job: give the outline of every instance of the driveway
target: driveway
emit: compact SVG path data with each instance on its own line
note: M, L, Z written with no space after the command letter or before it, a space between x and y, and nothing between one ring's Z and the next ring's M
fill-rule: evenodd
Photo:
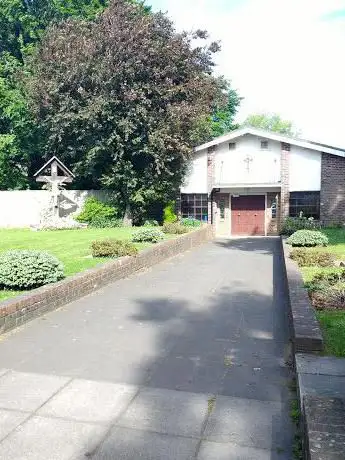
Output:
M292 458L293 428L289 418L290 372L285 363L288 353L288 308L278 238L254 238L233 240L218 240L178 256L152 268L115 283L34 321L0 338L0 413L0 459L51 460L79 459L152 460L276 460Z

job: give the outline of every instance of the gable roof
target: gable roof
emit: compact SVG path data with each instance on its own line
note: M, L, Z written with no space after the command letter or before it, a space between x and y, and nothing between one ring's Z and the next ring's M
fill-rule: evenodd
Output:
M222 143L227 142L242 136L248 134L276 141L298 146L302 148L310 149L335 155L345 157L345 149L316 142L297 138L274 132L247 126L230 132L222 136L220 136L207 143L197 146L194 150L197 152Z
M37 176L53 163L51 162L56 161L58 164L60 168L68 177L75 178L75 176L67 167L64 163L55 156L54 156L44 164L34 175L35 178Z

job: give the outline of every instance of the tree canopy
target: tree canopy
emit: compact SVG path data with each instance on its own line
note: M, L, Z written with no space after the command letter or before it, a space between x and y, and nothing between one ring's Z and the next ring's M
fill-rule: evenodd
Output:
M239 127L240 126L233 121L235 117L239 108L242 99L236 90L228 86L227 95L227 99L226 104L222 103L220 107L216 107L211 117L211 138L217 137L227 133Z
M248 116L243 125L248 126L254 127L284 134L291 136L298 136L299 132L295 129L292 121L282 119L279 115L275 113L271 114L263 113L258 114L253 114Z
M202 30L193 34L176 32L170 20L162 13L145 14L142 7L122 0L112 0L106 10L94 21L90 22L71 19L51 27L43 39L31 64L32 74L27 81L27 87L44 139L43 152L46 157L55 153L75 171L79 187L105 187L113 190L122 206L138 210L157 200L166 200L174 194L182 182L194 144L209 138L212 127L207 121L215 106L221 107L228 102L224 98L224 91L228 90L228 83L212 75L214 54L220 49L217 43L192 47L194 39L204 40L208 37Z
M29 170L32 156L39 156L41 139L40 130L29 109L26 91L23 86L21 76L30 70L25 65L26 58L32 54L48 26L70 17L92 20L106 7L108 0L1 0L0 5L0 189L14 189L27 187L30 180Z

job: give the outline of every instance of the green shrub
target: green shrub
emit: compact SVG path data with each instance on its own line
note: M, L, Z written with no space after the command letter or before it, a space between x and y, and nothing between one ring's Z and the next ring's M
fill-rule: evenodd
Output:
M94 197L90 197L85 200L82 210L78 216L76 216L76 220L80 222L90 223L96 219L112 219L116 217L116 209L112 206L101 201Z
M297 262L300 267L307 266L332 267L335 263L335 257L333 254L323 251L316 251L304 248L296 248L291 251L290 256L291 259Z
M200 227L201 225L201 221L197 219L190 217L189 218L185 218L181 219L181 225L188 227Z
M327 246L328 242L328 237L319 231L307 230L299 230L294 233L287 239L287 243L295 247L306 247L323 246Z
M159 226L159 224L157 220L149 219L144 222L144 227L155 227Z
M148 228L143 228L134 233L132 237L132 241L135 242L149 242L156 243L164 239L164 234L158 229L154 228L150 228L146 227Z
M338 283L339 282L344 282L345 280L345 269L341 268L343 269L336 269L317 273L313 278L312 282L322 282L326 283L330 285L334 285Z
M187 227L182 225L177 222L173 223L164 223L162 229L164 233L171 234L183 234L188 232L188 228Z
M108 238L110 239L97 240L93 242L91 246L92 252L92 257L112 257L133 256L137 254L138 250L134 244L128 241L114 239Z
M96 217L89 223L89 227L94 228L113 228L122 227L123 225L123 221L124 220L113 217L111 218L99 216L100 217Z
M281 234L289 236L296 232L296 231L305 229L312 230L316 230L321 228L321 225L319 221L315 220L311 217L312 218L307 218L302 216L298 217L288 217L284 220L283 225L281 230Z
M13 250L0 254L0 286L4 288L15 289L29 289L38 287L47 284L56 282L60 280L64 277L63 266L61 262L55 257L45 252L29 250Z
M176 206L175 201L172 201L168 203L164 209L163 213L164 215L164 223L173 223L177 221L179 219L178 218L175 212L175 208Z

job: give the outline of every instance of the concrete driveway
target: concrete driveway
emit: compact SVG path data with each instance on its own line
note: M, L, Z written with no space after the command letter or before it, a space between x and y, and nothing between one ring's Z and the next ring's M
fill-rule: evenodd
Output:
M288 343L287 301L278 238L256 238L233 240L217 240L110 286L32 322L0 339L0 417L0 459L51 460L79 459L152 460L275 460L292 458L293 429L289 417L289 393L290 372L284 361Z

